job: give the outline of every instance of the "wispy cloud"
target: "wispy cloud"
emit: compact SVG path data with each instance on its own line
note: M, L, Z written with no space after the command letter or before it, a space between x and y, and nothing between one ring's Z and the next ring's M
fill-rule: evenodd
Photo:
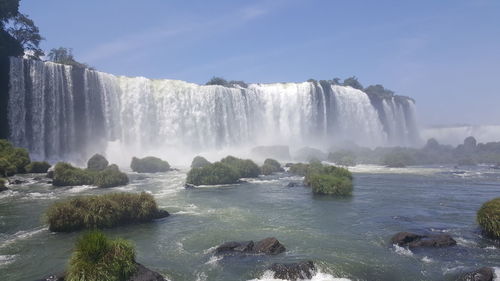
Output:
M99 61L131 53L137 50L144 49L156 44L178 37L197 39L215 33L235 28L268 14L271 8L267 6L257 6L248 6L230 13L224 17L219 17L215 19L201 20L197 22L186 23L182 23L174 27L155 28L123 37L114 39L108 42L103 43L82 54L81 59L92 64Z

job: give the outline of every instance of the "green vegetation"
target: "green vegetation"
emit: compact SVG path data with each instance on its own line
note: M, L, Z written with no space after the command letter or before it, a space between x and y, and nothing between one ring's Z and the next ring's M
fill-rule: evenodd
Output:
M43 55L43 51L39 47L40 41L44 39L40 36L39 31L32 20L27 15L19 13L19 0L2 0L0 3L0 43L0 57L16 56L14 57L22 56L25 52L35 59L39 59L39 57Z
M344 80L342 85L345 86L349 86L355 89L361 90L365 89L364 88L360 82L359 82L357 77L355 75Z
M126 174L121 172L116 165L111 165L100 171L77 168L67 163L61 162L56 164L54 169L53 184L55 186L65 186L88 185L95 185L99 187L113 187L128 184L129 180Z
M237 170L233 168L226 164L219 162L215 162L215 163L207 165L201 168L193 168L187 173L186 183L196 185L208 185L227 184L238 183L240 176Z
M87 64L76 61L72 53L72 49L71 48L59 47L60 48L55 48L51 49L48 55L49 60L53 62L68 65L75 67L81 68L85 68L94 69L88 65Z
M159 158L151 156L147 157L145 157L141 159L139 158L133 157L130 166L133 171L140 173L149 173L166 172L170 170L170 166L168 162L164 161Z
M284 171L284 170L279 162L273 159L268 158L268 159L265 160L263 165L261 168L261 173L265 175L269 175L273 173L280 172Z
M412 158L411 154L401 150L395 150L385 155L383 162L384 165L388 167L398 168L402 168L413 164L414 162L413 158Z
M305 176L309 167L309 165L308 164L300 163L293 163L289 168L289 172L293 174L301 176Z
M25 167L26 172L29 173L46 173L51 166L48 162L42 161L44 162L40 162L34 161L36 162L32 162Z
M135 251L133 245L128 241L121 239L116 239L112 240L107 238L102 232L95 230L86 233L77 240L75 249L71 257L67 274L64 280L71 281L127 281L136 272L137 268L135 260Z
M3 191L7 190L7 187L5 185L6 181L2 178L0 178L0 192Z
M334 166L324 165L319 162L312 162L309 164L297 163L290 166L289 172L295 174L305 176L304 180L304 184L312 188L313 193L318 194L322 194L344 196L351 195L353 190L352 175L347 169Z
M143 192L141 194L119 193L113 193L102 195L76 197L53 203L47 210L46 215L50 230L56 232L69 232L83 229L106 228L137 222L147 222L160 217L168 216L167 212L159 210L153 196L147 193Z
M103 170L107 167L109 163L105 157L99 154L95 154L88 160L87 165L87 169L90 170L95 171L99 171Z
M228 81L226 79L219 77L213 77L204 85L217 85L226 87L231 88L238 86L242 88L248 88L248 84L243 81L236 80Z
M26 172L25 168L30 162L30 158L27 150L23 148L18 148L14 147L11 143L4 139L0 139L0 176L9 176L13 175L17 173L22 173Z
M260 169L257 164L255 164L252 160L246 159L241 159L231 156L226 156L228 157L223 158L220 162L227 165L232 168L236 170L239 175L239 178L252 178L257 177L260 173Z
M309 147L304 147L300 149L295 153L294 158L298 161L303 161L308 162L312 160L318 160L322 161L327 159L327 155L322 151L318 149Z
M345 150L341 150L339 151L333 152L328 155L328 161L334 162L338 165L343 166L355 166L356 164L356 158L355 154L351 151Z
M495 239L500 239L500 196L483 204L477 213L477 221L480 226L485 234Z
M195 156L197 157L193 158L191 165L191 168L201 168L211 164L208 160L201 156Z

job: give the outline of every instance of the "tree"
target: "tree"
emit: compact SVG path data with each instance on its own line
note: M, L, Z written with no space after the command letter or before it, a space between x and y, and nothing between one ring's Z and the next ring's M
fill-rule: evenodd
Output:
M38 27L34 23L26 14L19 13L14 17L10 20L10 26L7 30L11 36L15 38L21 45L25 51L31 57L37 59L44 55L44 52L40 49L39 44L44 38L40 35Z
M18 13L19 7L19 0L0 0L0 27L3 28L4 24L11 18L16 16L19 12Z
M223 79L225 78L218 77L214 77L204 85L214 85L227 86L228 84L227 80Z
M332 79L331 82L332 85L341 85L340 79L341 81L341 79L337 77L336 77Z
M357 77L355 75L344 80L343 85L344 86L349 86L356 89L361 90L363 90L363 87L361 83L359 82Z
M51 49L48 55L50 61L57 63L69 65L82 68L92 68L87 65L87 64L76 61L72 53L72 49L71 48L59 47L60 48L55 48Z

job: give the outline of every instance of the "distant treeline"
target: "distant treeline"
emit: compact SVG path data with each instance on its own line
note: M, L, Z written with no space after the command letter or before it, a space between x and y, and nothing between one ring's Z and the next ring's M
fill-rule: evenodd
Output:
M352 146L348 148L334 148L328 156L328 160L342 165L369 164L378 164L393 167L401 167L413 165L454 164L452 165L475 165L481 163L494 165L496 167L500 167L500 142L477 143L476 139L472 136L465 139L463 143L455 147L448 145L439 144L435 139L429 139L424 147L420 148L398 147L380 147L373 149L356 146Z
M368 94L371 98L375 97L379 99L385 99L395 97L399 97L407 99L411 99L411 98L404 96L395 95L395 92L386 88L382 84L371 85L365 88L359 81L356 76L352 76L345 79L343 81L339 78L334 78L330 80L322 80L308 79L307 82L315 83L324 87L334 85L343 86L347 86L363 91ZM217 85L232 88L248 88L248 84L246 82L238 80L233 80L229 81L221 77L215 77L215 76L205 83L205 85Z

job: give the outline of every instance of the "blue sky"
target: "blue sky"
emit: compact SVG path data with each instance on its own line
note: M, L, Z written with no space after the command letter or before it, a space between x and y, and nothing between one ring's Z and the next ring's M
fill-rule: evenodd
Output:
M58 46L72 47L76 58L102 71L120 75L178 79L203 84L213 76L250 82L267 82L304 81L310 78L327 79L356 75L365 86L379 83L401 94L416 98L420 122L424 125L465 123L472 124L500 124L500 0L425 0L413 1L359 0L341 1L298 0L240 1L233 0L217 1L156 0L140 1L117 0L113 1L21 0L21 11L33 18L46 39L41 46L46 50Z

